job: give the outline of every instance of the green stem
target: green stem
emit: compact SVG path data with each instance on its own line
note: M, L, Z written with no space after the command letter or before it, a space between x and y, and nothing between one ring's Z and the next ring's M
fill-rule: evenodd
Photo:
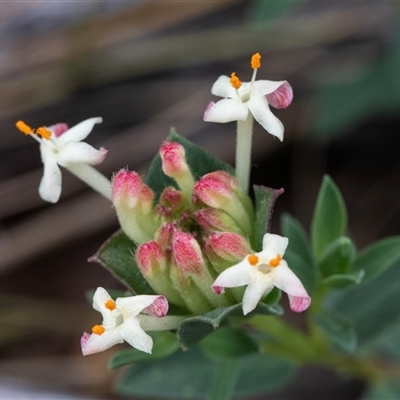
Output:
M237 121L237 132L236 155L236 178L241 185L246 194L248 191L250 175L251 157L252 140L253 132L253 122L254 122L252 114L249 112L247 119L244 121Z

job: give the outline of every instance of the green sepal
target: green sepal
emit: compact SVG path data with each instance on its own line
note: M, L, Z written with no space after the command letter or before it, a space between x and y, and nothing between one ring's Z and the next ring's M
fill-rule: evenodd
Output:
M258 352L259 348L256 342L240 329L231 327L221 327L204 338L199 343L209 357L218 360L234 359L242 357L250 353Z
M224 320L229 316L243 316L242 305L241 303L225 308L218 308L205 314L185 319L178 328L177 334L182 346L185 348L192 346L219 327ZM264 303L259 303L255 310L248 314L251 315L257 314L274 315L283 315L283 310L280 305L268 305Z
M227 361L219 361L207 357L199 346L194 346L185 351L179 350L171 356L154 363L142 363L131 366L116 387L118 393L126 396L176 400L193 399L226 399L226 397L217 397L216 385L223 375L227 381L233 377L236 381L231 390L234 398L251 396L276 390L284 386L294 375L297 370L297 365L288 359L272 355L266 355L258 353L251 353L237 360L230 360L229 364L237 363L238 371L232 376L221 373L226 369Z
M255 216L254 235L252 239L252 246L255 251L262 251L263 236L269 231L272 217L273 209L276 201L279 196L283 193L284 189L274 189L263 186L255 185L253 186L255 198L255 209L256 211Z
M333 275L342 274L346 274L350 269L352 265L355 255L356 251L355 247L353 243L349 238L345 236L341 236L332 242L327 246L322 254L319 262L318 263L318 267L323 277L327 277Z
M323 330L332 342L343 350L350 353L355 351L357 343L357 337L353 326L349 319L339 313L332 310L321 310L318 314L314 316L314 320L317 326Z
M155 294L155 293L143 276L136 263L133 256L137 246L123 231L119 230L108 239L105 242L95 254L87 260L91 262L96 262L104 267L109 271L129 289L136 294Z
M358 271L362 269L365 271L365 276L363 282L365 283L369 282L384 272L395 263L400 260L400 237L396 236L383 239L376 242L359 253L354 263L353 268L354 271Z
M364 276L364 272L362 269L361 271L353 272L345 274L335 274L323 279L320 283L321 286L326 289L343 289L355 285L359 285L362 281Z
M232 166L224 162L203 148L195 144L177 133L175 129L172 128L166 140L180 143L184 147L186 155L186 159L195 181L204 175L211 172L221 170L227 171L234 176L234 170ZM173 186L177 188L175 181L164 174L162 170L162 162L159 153L157 153L150 165L145 181L153 190L157 199L165 187L169 186Z
M325 175L318 195L311 226L311 237L313 252L315 257L319 258L327 246L336 239L345 234L347 227L347 213L344 201L338 188L329 176Z

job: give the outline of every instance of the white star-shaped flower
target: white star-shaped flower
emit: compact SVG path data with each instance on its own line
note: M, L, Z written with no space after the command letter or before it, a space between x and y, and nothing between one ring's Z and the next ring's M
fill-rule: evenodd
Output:
M251 82L241 82L234 72L230 77L224 75L220 76L214 84L211 90L212 94L224 98L216 103L214 102L209 103L204 114L204 120L210 122L225 123L235 121L244 121L248 118L249 112L253 115L254 119L266 130L272 135L278 137L282 142L284 134L284 127L280 120L274 116L269 107L270 105L277 109L286 108L291 104L293 97L293 92L290 84L286 81L255 80L257 70L261 64L260 63L261 56L257 53L252 58L253 76Z
M26 134L30 134L34 138L40 143L41 158L44 165L44 173L39 188L39 193L42 199L55 204L59 199L61 192L62 177L59 165L69 169L73 168L79 172L79 167L86 164L95 165L101 163L107 154L107 150L103 148L97 150L90 145L82 141L89 135L92 130L94 125L102 122L102 118L97 117L85 120L69 129L66 124L57 124L53 126L33 129L28 126L22 121L18 121L16 125L19 130Z
M245 315L255 309L261 298L270 292L274 286L280 289L288 294L291 310L297 312L301 312L305 310L309 307L311 300L300 280L297 277L282 258L288 245L288 239L274 234L266 233L263 239L263 249L261 252L248 255L239 263L227 269L220 274L212 286L215 293L223 293L225 287L235 287L247 285L243 300L243 313Z
M85 332L81 338L81 346L83 355L87 355L104 351L118 343L122 343L125 341L135 348L146 353L151 353L153 345L153 340L142 328L138 315L142 312L146 314L150 314L156 317L161 317L165 316L168 310L168 303L164 296L156 295L139 295L130 297L118 298L114 301L103 287L98 287L93 298L93 307L102 314L103 320L102 324L93 326L91 334Z

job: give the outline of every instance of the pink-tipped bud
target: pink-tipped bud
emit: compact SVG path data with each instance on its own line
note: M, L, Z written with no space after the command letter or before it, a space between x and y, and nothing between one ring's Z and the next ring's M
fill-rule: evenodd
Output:
M184 200L182 192L173 187L166 187L161 194L159 203L163 206L167 207L168 208L173 212L180 210L184 204Z
M152 211L153 207L154 197L154 193L152 189L147 185L143 183L142 184L142 185L139 197L139 203L140 211L143 215L147 215L148 214Z
M144 314L152 315L158 317L163 317L167 314L169 306L167 299L163 296L159 295L161 296L157 296L157 297L151 305L142 310Z
M135 256L137 264L143 275L147 278L151 278L155 275L164 272L167 266L167 262L166 257L161 247L154 241L150 241L143 244L139 245L136 251Z
M293 91L291 85L286 81L284 81L281 86L278 87L275 91L271 93L266 95L267 100L270 105L277 109L283 109L288 107L291 103L293 99Z
M61 136L64 133L69 129L69 126L65 123L58 123L56 124L51 126L47 129L51 130L53 134L57 137Z
M115 174L112 180L112 199L113 203L116 208L120 207L132 209L136 207L140 197L142 186L142 180L136 172L132 172L124 169Z
M154 236L155 241L158 243L161 248L165 251L169 250L171 245L175 230L177 229L177 225L174 223L165 223L159 227Z
M197 204L201 202L213 208L224 208L226 204L233 200L235 194L233 188L237 183L234 178L224 171L217 171L205 175L194 185L193 192L193 202Z
M181 144L174 142L164 142L161 147L159 152L162 160L162 168L164 173L168 176L174 178L180 178L189 173L189 168L187 164L185 154L185 150Z
M211 260L217 256L226 261L233 263L235 263L242 259L251 252L250 247L246 239L242 236L238 234L230 232L218 232L209 236L205 241L205 251L207 255Z
M201 249L198 243L194 237L187 233L181 231L177 229L174 234L172 242L173 259L176 266L182 271L194 274L200 274L206 267L205 262L202 255Z
M241 232L240 229L233 219L226 213L224 211L210 208L202 208L202 209L195 211L193 215L198 223L204 231L211 233L218 231L227 231L239 233Z

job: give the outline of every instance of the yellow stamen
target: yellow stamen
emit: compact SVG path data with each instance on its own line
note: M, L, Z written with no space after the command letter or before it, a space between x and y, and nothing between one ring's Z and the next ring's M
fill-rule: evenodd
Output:
M260 68L261 64L261 57L260 53L256 52L258 53L253 54L253 56L251 58L251 66L253 69L257 69Z
M278 254L277 255L273 260L272 258L269 262L269 264L271 267L275 267L279 266L281 259L282 261L282 256Z
M17 121L16 126L18 130L19 130L26 135L32 134L33 132L32 128L30 127L22 121L20 120L21 121Z
M257 264L259 260L258 256L254 254L252 254L248 256L248 262L253 266L257 265Z
M34 133L35 133L40 136L47 140L49 140L52 134L52 132L44 127L40 127L36 129L35 128Z
M114 301L110 299L111 300L109 300L105 303L105 307L110 310L112 311L113 310L116 308L116 304L115 301Z
M241 87L242 83L242 81L237 77L235 72L232 72L231 76L230 81L231 86L235 88L235 89L239 89Z
M100 325L96 325L92 327L92 332L95 334L100 335L104 333L105 331L105 330L104 326Z

